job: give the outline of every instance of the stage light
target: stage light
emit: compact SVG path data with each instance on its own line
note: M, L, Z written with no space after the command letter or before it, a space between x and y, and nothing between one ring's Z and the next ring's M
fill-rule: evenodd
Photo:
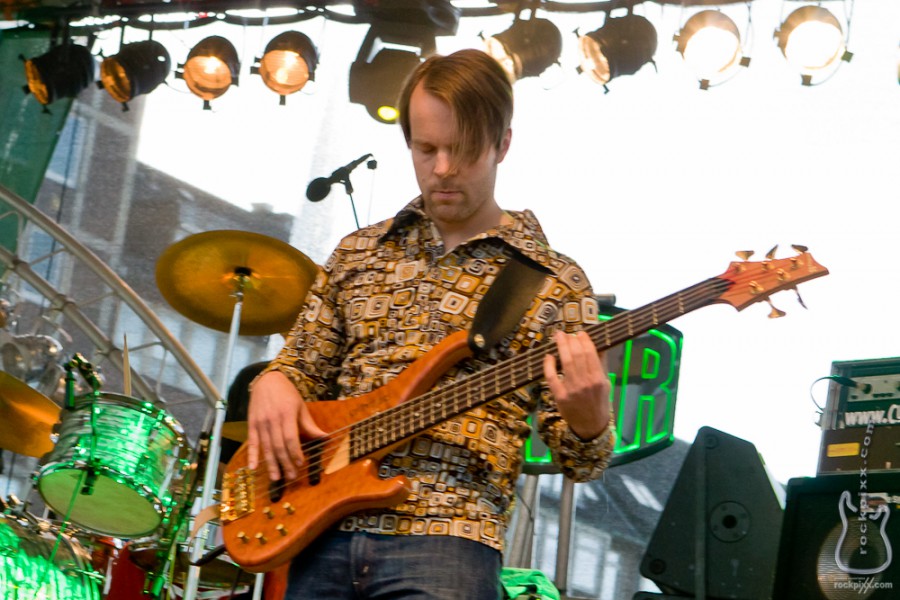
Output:
M516 19L510 29L485 39L486 52L494 58L504 69L512 82L522 78L540 75L550 66L558 61L562 48L562 37L557 27L549 20L532 17L528 20Z
M210 36L200 41L189 53L181 72L175 75L183 78L191 92L204 100L204 109L208 110L210 106L209 102L225 93L231 85L238 85L238 75L240 66L236 49L227 39L219 36Z
M27 83L25 91L33 94L38 102L45 106L60 98L73 98L95 80L96 64L94 58L87 47L68 43L64 43L51 48L46 54L30 59L24 60L24 65Z
M369 62L357 60L351 66L349 78L349 98L351 103L362 104L373 118L384 123L395 123L398 117L397 102L400 90L407 76L417 67L421 60L417 53L396 49L383 49Z
M313 80L318 60L317 50L307 35L296 31L287 31L273 38L266 47L262 58L257 59L257 64L251 67L251 73L260 75L265 85L280 96L280 104L285 105L286 95L294 93L303 88L309 80Z
M424 58L436 50L433 28L418 29L381 23L371 27L350 70L349 77L349 99L351 103L363 105L371 116L381 123L396 123L398 116L397 103L402 86L408 76Z
M799 71L803 85L812 85L812 78L818 75L826 76L832 74L840 64L841 60L849 61L852 55L846 50L842 26L835 16L825 8L809 5L800 8L791 13L775 33L778 45L789 64Z
M677 43L676 49L683 57L687 65L696 75L700 81L700 88L705 89L730 77L739 66L748 66L749 58L743 57L740 32L733 20L723 13L715 10L705 10L695 14L688 19L681 30L674 38Z
M171 69L171 60L169 54L163 45L153 40L146 40L122 46L118 54L104 59L100 67L100 84L111 96L114 100L123 104L123 109L127 109L127 102L137 96L151 92L167 77Z
M594 81L605 86L611 79L618 76L635 74L644 64L651 63L657 47L657 33L652 24L645 18L638 15L630 14L622 17L608 18L603 27L579 37L579 46L582 56L579 71L588 74Z

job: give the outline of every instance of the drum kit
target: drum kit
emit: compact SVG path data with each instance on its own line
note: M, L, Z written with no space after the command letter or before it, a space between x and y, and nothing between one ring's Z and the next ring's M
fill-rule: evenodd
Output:
M143 598L229 598L255 580L209 542L217 537L215 521L205 526L206 533L190 539L190 522L200 510L214 505L219 449L224 423L224 399L217 404L213 428L200 437L208 441L192 446L179 422L163 407L131 396L126 372L125 394L103 392L90 364L77 354L66 366L66 400L62 408L34 388L0 370L0 448L22 455L41 458L31 481L47 507L47 518L36 517L14 496L0 502L0 600L139 600ZM184 316L204 326L230 333L224 372L227 379L236 335L267 335L290 330L318 268L308 257L284 242L255 233L226 230L196 234L170 246L157 261L156 282L166 301ZM76 396L75 371L79 371L92 391ZM224 433L241 439L246 426L228 427Z

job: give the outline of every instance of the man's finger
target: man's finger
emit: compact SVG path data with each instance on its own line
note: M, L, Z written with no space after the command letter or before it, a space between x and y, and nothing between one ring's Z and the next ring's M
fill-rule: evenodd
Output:
M557 401L565 397L565 387L562 381L562 374L558 372L556 364L556 357L552 354L547 354L544 359L544 375L553 396Z
M271 480L279 480L281 475L273 448L271 437L267 429L260 433L260 442L263 452L263 458L265 462L265 466Z
M300 442L300 433L297 421L293 419L284 419L281 433L290 465L284 464L285 469L289 471L289 476L294 478L294 475L290 473L293 469L294 465L301 465L305 459L303 451Z
M259 442L255 427L249 425L248 430L248 437L247 441L248 447L248 467L252 470L258 468L258 458Z

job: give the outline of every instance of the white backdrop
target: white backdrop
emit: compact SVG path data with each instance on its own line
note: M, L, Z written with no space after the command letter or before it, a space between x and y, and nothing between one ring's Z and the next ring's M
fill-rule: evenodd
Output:
M849 47L856 56L820 87L802 87L770 39L788 3L756 0L753 5L752 65L730 83L702 92L683 66L671 40L682 18L681 9L647 3L636 8L659 30L658 71L647 65L635 76L612 80L609 93L575 73L575 27L591 30L603 23L600 15L542 15L557 23L566 40L561 64L539 78L519 81L512 148L499 173L497 199L507 209L532 208L541 220L552 245L579 260L599 293L616 293L619 306L633 308L725 271L736 250L756 249L758 258L777 243L782 257L791 255L790 244L804 244L832 274L800 287L809 310L803 310L788 292L773 299L789 316L769 321L764 303L737 314L728 306L708 307L672 323L686 336L674 431L690 442L699 426L708 425L754 442L778 480L815 473L820 436L810 384L830 372L832 361L897 356L900 325L894 313L900 282L898 162L900 158L900 93L897 44L900 39L900 3L890 0L858 2L853 15ZM139 157L144 161L246 208L260 201L299 218L293 244L317 261L323 260L339 237L355 227L349 201L337 187L325 201L314 205L304 199L306 183L369 151L380 161L374 172L361 167L352 175L362 225L395 214L417 191L400 129L374 122L361 106L348 104L346 77L366 28L316 20L297 25L320 46L321 60L315 84L279 108L276 97L249 73L208 111L177 80L147 96ZM225 25L156 36L181 63L194 42L214 32L232 39L244 61L244 70L280 28L241 28ZM495 33L508 27L512 17L464 20L456 37L437 40L441 53L480 45L479 32ZM812 386L815 401L824 405L827 384ZM118 33L104 42L116 46Z

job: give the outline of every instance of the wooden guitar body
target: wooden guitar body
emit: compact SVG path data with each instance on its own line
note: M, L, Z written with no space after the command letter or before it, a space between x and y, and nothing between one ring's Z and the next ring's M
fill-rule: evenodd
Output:
M247 466L247 444L242 445L226 466L220 512L224 542L230 557L247 571L262 572L270 570L289 560L323 532L344 517L363 509L396 506L410 494L406 477L378 478L379 460L417 431L410 431L410 435L384 443L375 428L365 440L353 440L353 427L376 415L383 413L430 389L444 372L461 359L470 356L465 332L458 332L448 337L389 383L363 396L337 401L309 402L308 407L316 424L328 434L322 441L303 444L307 459L300 468L297 480L270 482L264 467L251 471ZM378 447L357 459L353 458L353 448L365 450L367 443Z

